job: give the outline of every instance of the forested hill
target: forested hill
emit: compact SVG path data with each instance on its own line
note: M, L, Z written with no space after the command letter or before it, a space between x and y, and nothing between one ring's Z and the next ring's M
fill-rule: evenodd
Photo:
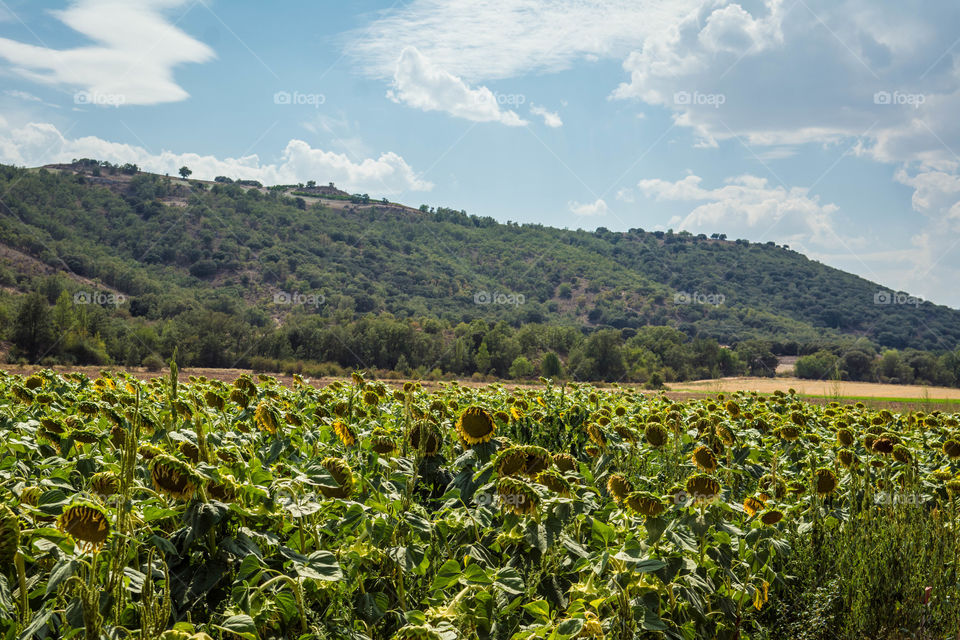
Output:
M494 351L484 332L498 328L516 342L521 326L533 324L553 337L535 336L536 345L520 345L518 355L556 352L564 360L582 337L614 328L624 342L648 325L674 327L669 340L711 339L724 346L765 339L775 353L796 353L815 345L852 345L875 356L883 348L954 351L960 343L960 311L907 299L862 278L822 265L782 246L660 232L568 231L536 225L504 224L451 209L413 208L357 197L308 198L302 186L267 188L254 184L200 183L87 161L54 170L29 170L0 166L0 282L3 286L4 340L12 341L19 297L38 289L53 309L63 292L105 304L86 305L81 315L94 315L101 324L70 339L84 344L72 358L102 357L133 360L176 344L198 364L223 365L247 362L254 356L390 366L420 358L411 333L444 336L442 352L461 350L459 365L445 352L439 359L452 370L475 362L481 342ZM20 346L21 356L41 356L40 345ZM372 327L399 333L392 337L362 335ZM508 354L491 353L489 357L516 359L512 343ZM505 376L503 361L487 369Z

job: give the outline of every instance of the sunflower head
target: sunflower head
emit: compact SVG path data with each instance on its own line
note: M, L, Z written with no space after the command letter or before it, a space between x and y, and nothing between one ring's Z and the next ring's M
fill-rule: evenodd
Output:
M166 454L159 454L153 458L151 466L151 478L155 488L159 491L175 499L188 500L192 498L199 482L196 472L185 462Z
M33 485L33 486L26 487L21 491L20 498L21 503L36 507L43 492L40 486Z
M660 497L650 492L639 491L635 491L627 495L625 502L629 509L641 515L648 517L655 517L661 514L665 510L666 506Z
M716 470L718 465L716 457L713 451L707 446L701 445L696 448L693 454L692 459L693 461L700 470L707 472L712 472Z
M853 432L849 429L844 427L837 431L837 439L838 443L845 447L849 447L853 445L854 439Z
M701 473L689 477L686 482L686 491L698 502L711 500L719 494L721 489L720 483L716 479L709 475Z
M658 449L662 447L667 443L668 437L668 432L660 423L652 422L647 424L644 431L644 438L651 447Z
M553 456L554 465L562 472L569 472L574 471L577 467L577 463L575 458L569 454L563 453L558 453Z
M605 638L602 625L598 617L592 612L586 612L585 614L584 623L577 637L580 638Z
M443 636L430 626L426 625L406 625L398 630L391 638L391 640L443 640Z
M354 484L354 477L351 469L347 463L342 458L328 457L323 459L320 463L335 480L339 486L335 488L320 487L321 493L327 498L346 498L350 496L353 490Z
M605 449L606 445L606 437L599 425L595 423L589 423L586 428L587 433L589 438L595 445L601 449Z
M178 449L183 456L193 464L197 464L200 459L200 451L198 446L192 442L184 440L179 443Z
M832 470L821 467L815 471L816 490L819 496L825 496L835 492L838 484L836 476Z
M631 484L623 475L617 474L613 474L608 478L607 485L607 490L617 503L620 504L624 501L628 494L632 492L633 488Z
M738 418L741 412L738 404L732 400L730 400L725 404L725 408L728 414L733 418Z
M410 429L408 436L408 441L411 447L418 451L423 449L425 456L432 457L438 454L442 442L440 433L434 423L428 420L421 420Z
M522 447L525 457L523 472L526 476L534 477L549 468L553 460L549 451L542 447L534 445L523 445Z
M912 456L908 448L902 444L898 444L894 446L892 454L894 459L898 462L904 464L909 464L912 460Z
M347 424L342 421L338 420L334 422L333 429L340 440L345 446L349 447L354 445L356 441L356 437L354 433Z
M462 412L456 424L456 429L462 441L468 445L472 445L489 442L492 438L496 430L496 424L490 414L482 408L477 406L470 406Z
M16 515L6 504L0 505L0 566L7 566L12 565L19 547L20 537L20 526L19 521Z
M752 517L759 511L764 508L764 501L757 497L750 496L746 498L743 504L743 509L747 512L750 517Z
M960 496L960 477L956 477L945 482L946 489L951 496L955 497Z
M57 525L60 530L70 535L77 541L82 543L82 547L85 552L99 549L110 534L110 527L108 517L100 507L89 503L82 502L73 504L64 510L58 519Z
M761 522L766 525L773 525L779 522L784 516L783 512L774 508L764 510L760 517Z
M380 455L389 455L396 451L396 442L388 436L381 434L371 437L371 449L376 453Z
M539 500L539 496L530 484L520 479L511 477L504 477L499 479L497 486L498 499L502 509L519 515L536 513Z
M735 437L733 431L729 426L723 423L721 423L715 426L715 432L717 436L724 445L731 446L735 443Z
M93 492L101 496L106 497L116 494L119 490L120 484L120 480L116 473L109 471L104 471L94 475L91 480L91 488Z
M520 445L514 445L501 451L496 458L495 465L498 475L503 476L511 476L519 474L523 472L526 462L526 454Z
M540 473L536 478L536 482L545 486L552 491L563 497L569 497L571 493L571 487L570 483L562 474L553 469L549 469Z
M225 401L223 397L211 390L209 390L204 393L204 400L208 407L221 411L225 408Z
M784 440L791 442L797 440L800 435L800 430L797 426L791 425L784 425L779 428L776 431L777 436Z
M879 453L885 455L892 453L896 443L890 438L882 436L876 439L873 443L871 448L875 453Z
M231 391L229 397L231 401L232 401L244 409L248 406L250 401L250 398L242 389L236 388Z
M265 400L262 400L256 407L254 411L254 421L258 429L272 435L277 433L282 420L278 410Z
M954 459L960 457L960 441L951 438L946 440L943 444L942 449L943 451L949 458Z
M226 474L221 474L220 481L209 483L207 488L210 496L221 502L230 503L236 500L238 492L238 487L233 476Z
M849 467L853 465L855 461L855 457L853 453L850 449L843 449L838 452L837 456L839 461L841 465L845 467Z

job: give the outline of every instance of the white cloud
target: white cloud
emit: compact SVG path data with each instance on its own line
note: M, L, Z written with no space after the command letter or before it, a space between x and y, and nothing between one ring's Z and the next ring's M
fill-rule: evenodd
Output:
M189 96L173 79L173 69L180 64L205 62L215 57L212 50L177 27L165 13L193 5L186 0L74 0L66 10L50 12L64 24L96 44L57 50L0 37L0 57L11 63L13 71L24 77L43 84L83 91L88 95L125 105L144 105L180 101Z
M371 24L350 34L345 50L360 61L369 74L382 78L392 77L396 59L404 48L415 47L432 60L442 62L444 69L470 82L515 77L526 73L563 70L580 60L620 59L649 35L657 33L701 4L706 0L674 0L670 2L655 0L413 0L409 5L386 12Z
M616 196L615 196L617 200L627 203L635 203L635 196L633 190L629 188L622 188L617 191Z
M377 157L353 161L347 155L315 148L300 140L290 140L283 150L278 163L262 163L257 155L223 159L208 155L164 151L154 155L141 147L113 142L95 137L66 138L52 123L31 123L19 128L8 128L0 119L0 163L30 166L70 161L75 158L88 157L118 163L135 163L145 170L174 175L182 165L192 168L194 179L212 179L219 174L234 178L255 179L267 184L296 183L313 179L323 183L332 181L348 191L387 195L411 191L429 191L434 185L423 179L396 153L386 151Z
M477 122L497 122L510 126L524 126L528 123L513 111L501 109L501 103L512 102L484 87L472 88L461 79L435 64L414 47L406 47L401 53L394 72L393 88L387 94L393 101L426 111L442 111L454 116ZM516 96L508 96L515 103L520 99Z
M580 203L573 201L568 202L569 210L573 213L580 216L605 216L609 211L607 203L601 198L592 203Z
M833 204L821 204L818 197L810 195L807 189L798 187L771 186L765 178L747 175L726 179L724 186L708 189L701 186L702 177L690 175L674 182L657 179L640 180L638 188L645 196L662 200L698 203L686 216L673 221L681 228L696 233L722 232L732 237L747 237L758 241L775 239L793 244L799 243L830 247L849 245L851 241L841 239L834 230L835 216L839 208Z
M542 117L546 126L553 128L558 128L563 126L563 121L557 112L550 112L545 107L532 104L531 105L530 111L533 115Z

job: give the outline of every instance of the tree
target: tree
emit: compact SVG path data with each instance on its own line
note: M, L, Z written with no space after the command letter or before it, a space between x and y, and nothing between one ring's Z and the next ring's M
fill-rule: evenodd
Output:
M544 357L541 366L541 376L552 379L561 377L562 373L562 365L556 353L552 352L548 352Z
M532 376L535 370L533 366L527 358L523 356L518 356L513 362L509 369L508 374L512 379L528 378Z
M22 303L15 322L13 342L33 363L37 361L48 353L55 343L54 328L47 302L43 295L36 291L26 296Z
M187 166L183 166L179 169L179 173L183 179L187 179L193 172Z

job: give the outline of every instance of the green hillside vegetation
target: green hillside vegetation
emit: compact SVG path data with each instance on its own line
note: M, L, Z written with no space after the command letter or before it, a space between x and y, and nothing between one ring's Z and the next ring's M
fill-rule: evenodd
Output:
M177 349L183 365L298 371L313 375L357 368L393 370L410 375L564 376L584 380L623 380L649 383L742 374L773 375L777 355L803 355L797 367L804 376L954 385L960 381L960 312L932 304L874 304L881 286L810 260L784 247L671 232L562 230L536 225L505 224L446 208L408 209L360 198L311 204L291 194L298 188L261 188L254 182L208 184L142 173L132 165L116 166L84 159L65 172L0 166L0 331L10 361L157 366Z

